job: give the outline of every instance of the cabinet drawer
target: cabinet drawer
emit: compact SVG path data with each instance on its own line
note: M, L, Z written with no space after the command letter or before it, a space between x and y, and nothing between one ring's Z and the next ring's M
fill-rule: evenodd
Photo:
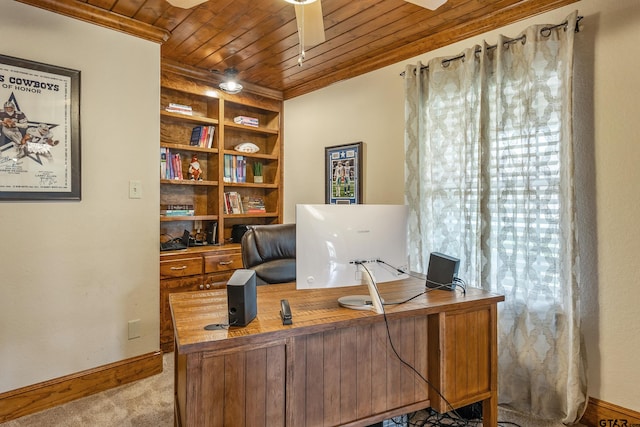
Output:
M205 273L213 273L226 271L231 270L239 269L243 267L241 254L239 253L230 253L211 255L204 257L204 263Z
M202 274L202 257L198 256L197 257L187 258L183 258L175 260L160 261L160 273L161 279L170 278L176 278Z

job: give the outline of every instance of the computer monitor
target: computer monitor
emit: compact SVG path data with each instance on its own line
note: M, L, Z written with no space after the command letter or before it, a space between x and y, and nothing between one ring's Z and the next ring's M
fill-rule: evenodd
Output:
M330 204L316 205L302 205L296 205L296 289L327 288L353 286L365 284L369 286L369 295L346 296L338 301L344 306L359 309L373 309L378 312L382 312L381 302L378 298L377 283L402 279L408 276L399 272L408 270L407 239L408 207L403 205L371 205L363 204L341 205Z

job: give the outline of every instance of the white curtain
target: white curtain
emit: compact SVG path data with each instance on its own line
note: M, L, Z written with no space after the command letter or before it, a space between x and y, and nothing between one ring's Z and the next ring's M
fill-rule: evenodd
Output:
M572 423L580 418L586 405L586 378L579 323L578 247L575 223L574 167L572 118L573 40L578 17L574 12L562 26L532 26L513 40L500 36L496 46L472 46L456 58L431 60L426 67L419 63L406 68L405 198L410 208L410 267L416 271L426 272L430 252L442 252L462 259L458 276L469 284L506 295L506 301L499 305L499 403L539 418Z

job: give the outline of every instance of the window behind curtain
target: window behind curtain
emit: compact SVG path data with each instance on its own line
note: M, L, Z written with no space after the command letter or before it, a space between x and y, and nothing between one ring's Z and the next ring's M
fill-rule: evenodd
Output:
M496 46L471 47L454 61L436 57L428 63L428 72L421 64L408 66L405 72L405 129L406 201L410 208L410 267L426 272L429 252L441 252L461 258L459 276L470 285L504 294L507 298L499 306L499 403L533 416L573 423L586 403L585 367L580 345L578 290L579 277L575 209L572 120L573 32L578 18L576 13L567 19L567 25L544 30L544 26L531 26L515 41L500 35Z

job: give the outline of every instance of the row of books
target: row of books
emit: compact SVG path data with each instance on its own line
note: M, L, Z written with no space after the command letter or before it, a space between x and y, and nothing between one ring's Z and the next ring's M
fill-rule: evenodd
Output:
M182 168L182 161L180 153L172 153L169 148L161 147L160 150L160 179L184 179Z
M212 148L213 143L213 139L215 131L215 126L197 126L192 129L190 140L190 145L205 148Z
M193 114L191 106L174 103L171 103L164 109L169 112L184 114L187 115L191 115Z
M193 216L195 213L194 206L187 204L170 204L168 205L161 205L161 209L160 214L164 216Z
M266 211L264 200L262 197L247 196L243 200L242 206L245 213L265 213Z
M224 214L242 214L243 212L240 193L236 192L224 192L224 199L225 202L224 207Z
M247 196L243 199L238 192L224 192L224 198L225 202L224 207L224 213L227 214L260 213L265 213L266 211L264 200L262 197L251 196Z
M224 154L224 170L223 181L226 183L245 183L247 178L246 169L247 164L245 155L238 155Z

